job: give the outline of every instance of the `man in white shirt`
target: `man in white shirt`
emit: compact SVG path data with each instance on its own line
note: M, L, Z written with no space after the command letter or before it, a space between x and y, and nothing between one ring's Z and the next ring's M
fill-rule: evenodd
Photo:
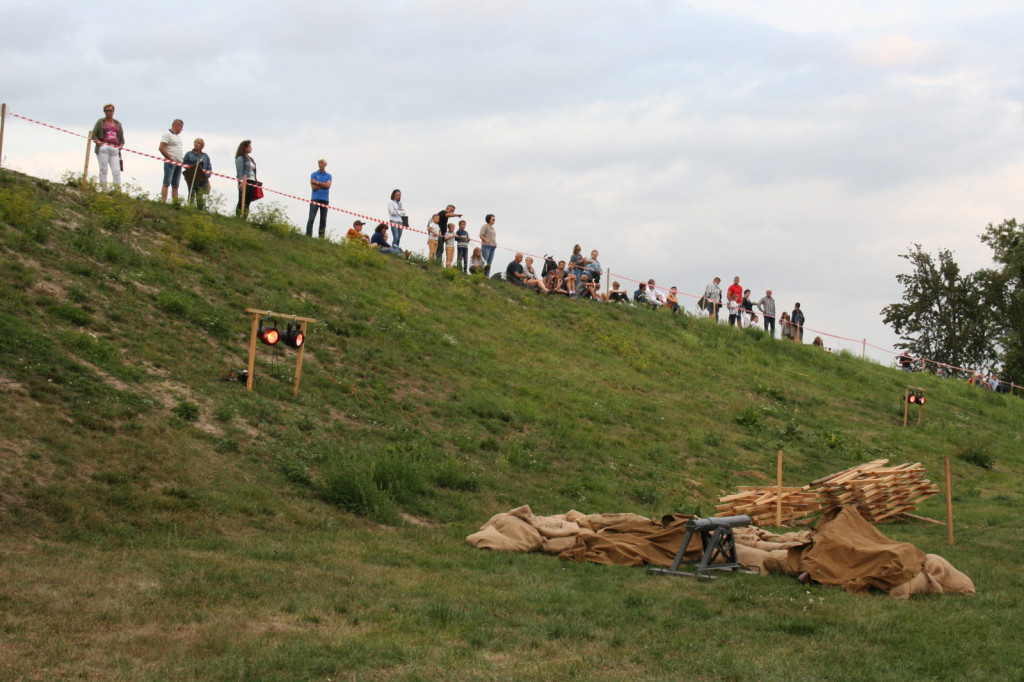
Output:
M173 201L178 203L178 192L182 171L182 163L184 151L180 134L183 128L183 121L176 118L172 123L170 129L162 135L159 147L159 152L165 159L163 181L161 192L161 202L167 202L168 187L170 187Z

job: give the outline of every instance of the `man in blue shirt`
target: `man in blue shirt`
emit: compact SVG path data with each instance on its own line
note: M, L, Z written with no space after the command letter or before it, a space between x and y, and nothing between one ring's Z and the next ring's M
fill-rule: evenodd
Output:
M319 170L312 173L310 182L312 190L310 210L306 228L306 236L312 238L313 223L319 209L320 212L318 235L320 239L325 238L327 214L329 202L329 191L333 177L325 171L327 163L324 159L318 159Z

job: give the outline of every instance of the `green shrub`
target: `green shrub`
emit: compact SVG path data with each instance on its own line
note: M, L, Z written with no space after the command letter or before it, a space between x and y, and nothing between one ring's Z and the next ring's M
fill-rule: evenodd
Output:
M157 295L156 302L158 308L165 313L179 315L186 315L191 310L193 303L191 296L181 292L162 292Z
M55 215L55 210L51 205L41 203L28 188L19 187L14 189L0 188L0 221L20 230L24 233L26 237L40 243L45 242L49 235L49 228Z
M138 216L138 211L135 201L129 197L119 192L97 193L90 198L88 203L95 219L100 226L116 231L127 228L135 224Z
M182 223L185 242L189 248L197 252L208 252L218 244L222 238L221 232L211 216L200 213L192 213L182 219Z
M198 420L200 412L199 413L199 408L196 404L186 401L180 401L172 410L172 414L182 420L188 422L194 422Z
M983 469L990 470L993 468L996 460L995 456L989 452L986 448L978 446L969 446L959 450L956 454L957 458L972 465Z
M279 236L283 236L297 233L298 228L288 219L285 207L275 202L257 204L255 209L251 209L248 215L248 221L254 228Z

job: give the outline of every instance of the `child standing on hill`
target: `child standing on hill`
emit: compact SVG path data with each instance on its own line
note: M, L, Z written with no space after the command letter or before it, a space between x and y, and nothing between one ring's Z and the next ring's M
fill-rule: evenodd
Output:
M433 260L439 248L439 218L438 214L433 214L428 222L427 228L428 236L428 260Z
M447 227L447 233L443 236L444 240L444 246L446 258L445 267L450 268L454 259L456 234L454 223L449 223Z
M464 274L468 272L468 251L470 239L470 235L466 229L466 220L459 220L459 228L456 232L457 260L457 269L461 270Z

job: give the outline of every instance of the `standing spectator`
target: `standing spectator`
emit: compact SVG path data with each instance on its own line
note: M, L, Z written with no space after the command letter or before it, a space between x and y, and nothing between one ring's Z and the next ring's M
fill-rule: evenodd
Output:
M442 261L442 248L443 242L448 231L448 219L454 217L462 217L462 215L455 213L455 207L449 203L444 210L438 212L438 222L439 238L438 247L436 253L436 260L439 266Z
M193 149L185 154L183 160L188 169L183 172L189 187L189 202L194 204L199 210L203 210L205 202L204 196L210 192L210 186L209 177L212 171L212 164L208 155L203 150L206 142L201 138L195 138Z
M326 225L329 202L329 192L332 182L332 176L326 172L327 161L321 157L318 161L318 170L311 173L310 182L312 193L308 219L306 229L306 236L312 238L313 224L319 210L318 238L325 239Z
M720 288L721 278L715 277L712 282L707 285L704 296L705 302L705 309L711 318L712 316L717 322L719 318L719 310L721 306L722 298L722 293Z
M490 276L490 272L497 244L496 239L496 234L494 226L496 219L494 214L488 214L485 218L485 223L481 228L479 235L481 243L481 248L483 256L487 263L485 271L485 275Z
M730 326L743 326L741 298L741 294L736 294L731 292L732 286L728 295L727 307L729 315L728 317Z
M468 253L470 240L470 236L466 228L467 224L465 220L459 220L459 228L456 232L457 262L456 260L457 269L461 270L464 274L468 272Z
M586 258L581 253L581 245L577 244L573 246L573 251L569 259L568 265L571 273L578 282L584 273L584 270L587 263Z
M184 151L182 141L179 135L183 128L183 123L181 119L175 119L172 123L170 129L162 134L158 149L165 160L163 168L163 181L161 189L161 201L165 203L167 199L168 190L170 186L173 200L177 204L179 196L178 192L182 171L182 165Z
M757 321L753 311L753 304L750 298L751 291L749 289L745 289L741 301L742 313L744 317L744 322L743 326L751 326Z
M793 339L796 328L790 321L790 316L788 312L783 311L779 317L780 333L780 338L786 338Z
M726 293L726 301L734 300L733 296L735 293L735 301L742 301L743 288L740 285L740 278L736 276L732 285L729 286Z
M399 248L404 226L408 228L408 216L401 203L401 191L398 189L394 189L391 194L388 206L388 211L393 239L393 245Z
M251 203L254 199L257 186L257 171L255 162L251 157L252 145L250 140L243 140L239 145L236 151L235 162L239 193L239 199L236 208L236 215L243 217L247 215Z
M121 183L121 163L120 150L124 145L124 135L122 125L118 120L113 117L115 109L114 105L108 103L103 106L104 117L99 119L94 126L91 136L95 143L95 151L98 161L99 182L101 188L106 188L108 167L112 175L113 184L118 188Z
M440 249L439 215L434 213L430 219L427 226L427 233L428 261L433 260Z
M475 247L472 253L469 270L471 274L482 273L486 274L487 269L489 266L485 258L483 257L481 247Z
M795 341L802 343L805 321L805 317L801 309L799 301L794 304L794 309L790 317L792 325L796 328L796 333L793 337Z
M762 313L763 319L763 327L765 331L768 331L773 338L775 333L776 311L775 302L772 296L772 290L766 290L765 296L761 298L757 305Z
M456 233L454 224L448 223L447 232L443 235L443 239L445 252L445 267L450 268L454 259Z

